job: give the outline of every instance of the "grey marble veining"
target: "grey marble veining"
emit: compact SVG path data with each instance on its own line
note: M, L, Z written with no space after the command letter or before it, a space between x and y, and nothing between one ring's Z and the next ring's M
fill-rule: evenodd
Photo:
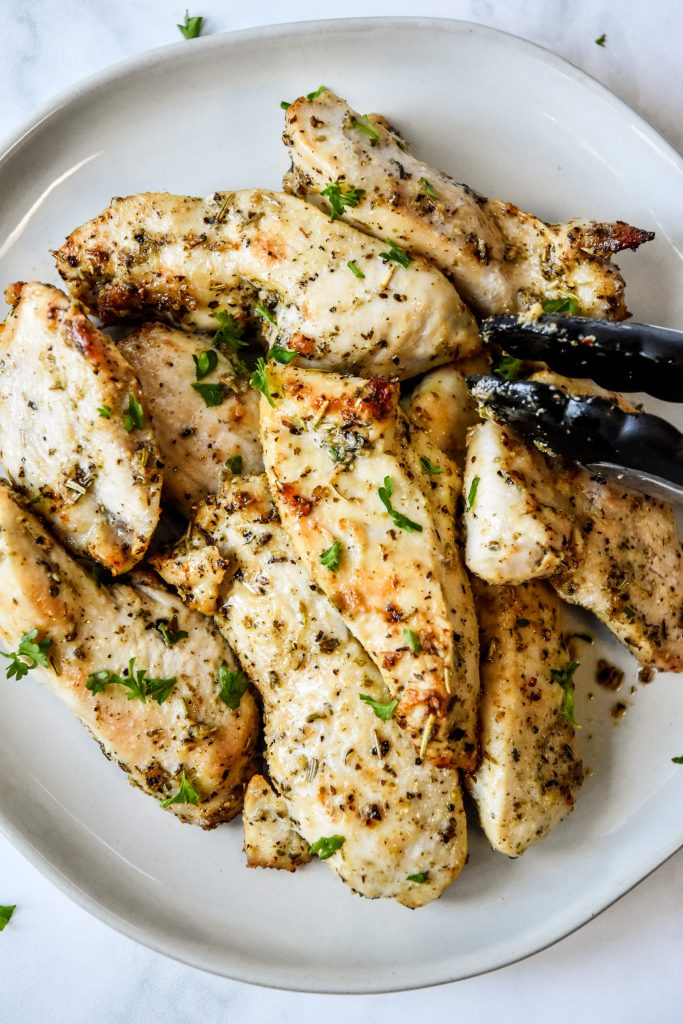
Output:
M349 1021L404 1024L420 1019L503 1019L510 1024L539 1020L544 1007L556 1024L575 1021L672 1022L680 1020L680 964L683 953L683 916L679 910L683 885L683 855L678 855L607 912L577 933L527 961L486 976L433 990L378 997L304 996L254 988L202 974L137 945L115 933L70 902L0 838L0 903L19 903L15 917L0 939L0 1020L12 1024L79 1024L96 1020L108 1024L264 1023L345 1024ZM681 40L683 33L683 6L663 0L646 4L639 0L536 0L426 0L422 4L349 0L335 9L310 0L239 5L221 0L193 0L191 12L205 15L207 33L287 20L302 20L337 15L419 14L464 18L503 29L551 48L602 81L644 116L676 147L683 150ZM184 0L120 0L114 5L95 0L0 0L4 52L0 62L1 136L8 137L61 89L127 56L178 40L176 22L183 19ZM310 940L327 942L334 958L334 925L321 915L321 933ZM593 41L604 32L608 35L604 50ZM581 878L569 878L566 885L581 886Z

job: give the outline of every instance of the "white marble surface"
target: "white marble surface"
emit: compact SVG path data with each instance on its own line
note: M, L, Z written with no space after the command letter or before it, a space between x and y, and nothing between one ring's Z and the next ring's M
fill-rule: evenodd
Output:
M527 961L486 976L439 988L395 996L365 997L304 996L258 989L205 975L139 947L104 926L67 900L0 837L0 903L18 903L16 915L0 938L0 1020L18 1024L78 1024L95 1019L109 1024L254 1022L393 1022L399 1024L429 1017L503 1019L509 1024L539 1020L548 1011L556 1024L572 1021L680 1022L680 966L683 953L683 853L675 857L612 908L577 933ZM253 3L241 6L226 0L198 0L190 12L206 15L205 31L213 33L260 24L346 15L413 14L459 17L505 29L553 49L601 80L640 112L679 149L683 150L681 39L683 35L683 7L668 0L622 0L618 3L592 0L427 0L418 5L404 1L349 0L334 8L309 0ZM120 0L115 4L61 0L0 0L3 52L0 68L0 135L8 137L59 91L86 75L134 53L178 40L176 21L182 20L183 2ZM596 47L594 40L605 31L607 47ZM330 956L334 956L333 927L329 928ZM581 878L567 878L567 886L581 886Z

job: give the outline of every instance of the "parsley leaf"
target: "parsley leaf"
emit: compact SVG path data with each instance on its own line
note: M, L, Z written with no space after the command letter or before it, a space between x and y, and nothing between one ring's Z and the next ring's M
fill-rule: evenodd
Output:
M317 854L320 859L324 860L328 859L344 845L345 837L340 835L335 835L328 837L322 837L312 844L309 848L309 855Z
M388 252L379 253L381 259L385 262L393 261L405 268L409 267L412 261L405 250L398 246L388 238L386 242L390 247Z
M423 192L430 197L435 199L439 198L438 194L436 191L426 178L423 177L419 179L419 184L422 188Z
M174 804L188 804L198 805L200 801L199 795L195 790L187 778L184 769L181 774L180 786L177 794L162 801L160 807L166 808Z
M4 929L11 919L16 908L16 904L12 906L0 906L0 932L4 930Z
M242 331L241 327L233 315L223 310L219 310L214 313L214 318L217 322L218 328L212 339L212 345L226 348L231 352L236 352L239 348L246 347L247 342L243 340Z
M226 385L221 382L215 383L198 383L194 382L191 387L199 393L208 407L213 407L220 406L226 399L228 392Z
M636 616L636 611L630 605L626 605L622 608L624 613L631 622Z
M234 475L240 475L243 471L243 458L241 454L238 454L231 456L226 460L226 464L233 474Z
M321 85L315 90L306 94L305 97L309 102L317 98L324 93L328 91L327 86Z
M110 419L112 414L112 409L107 405L103 405L97 408L98 413L101 418Z
M328 199L330 207L330 219L334 221L343 215L345 206L354 208L358 206L362 197L365 195L365 190L354 188L350 186L344 189L344 183L338 178L336 182L330 182L325 189L321 190L319 194Z
M520 375L520 371L523 364L523 360L506 354L502 354L498 361L493 366L493 372L500 378L511 382L517 380Z
M185 39L193 39L198 37L201 33L203 21L203 16L194 16L190 17L187 8L185 14L185 19L184 24L178 24L177 27Z
M427 456L420 456L420 462L425 472L429 475L439 475L443 472L442 468L435 464L433 464Z
M268 352L266 356L270 359L273 359L279 363L287 365L299 354L296 351L288 349L275 343Z
M160 620L155 624L156 628L161 635L164 643L167 647L171 647L180 641L188 637L189 633L184 630L175 630L169 627L173 624L164 620Z
M606 44L607 37L605 33L603 33L594 41L597 45L604 48Z
M467 497L467 511L471 510L474 506L480 481L479 476L475 476L472 481Z
M359 699L367 704L373 711L377 717L384 721L391 719L398 704L398 699L387 702L381 702L374 700L371 696L364 694L359 694Z
M568 295L548 300L543 306L543 313L556 313L574 316L580 315L580 306L577 300L574 296Z
M129 393L128 400L128 406L123 415L123 425L125 430L130 433L135 429L142 429L144 422L143 408L132 393Z
M573 677L576 670L579 666L579 662L571 661L564 666L558 669L550 669L551 679L560 685L564 691L563 704L561 713L568 723L576 728L582 727L575 721L574 688L574 682Z
M200 352L198 356L193 354L192 356L195 366L196 381L200 381L216 368L218 361L218 354L213 348Z
M423 871L407 876L406 875L406 880L420 884L425 883L428 879L428 872Z
M333 572L337 571L339 567L340 561L341 545L339 541L335 540L330 547L323 551L320 556L320 560L321 564Z
M379 141L380 135L371 124L366 116L361 119L354 118L352 121L353 126L369 137L372 142Z
M291 102L285 101L280 101L280 108L284 110L286 110L291 106Z
M270 392L267 375L266 363L262 357L257 360L256 367L249 381L251 387L262 393L270 405L274 408L275 403Z
M15 677L19 681L31 670L40 665L46 668L51 667L47 652L53 641L49 637L36 641L39 634L36 627L21 636L16 652L8 653L0 652L0 654L11 662L7 670L7 678Z
M678 756L671 758L672 762L678 764L683 764L683 755L679 756Z
M143 704L149 696L160 705L168 698L177 681L175 677L163 678L156 678L148 677L145 669L135 669L135 657L130 659L128 669L121 675L104 669L88 675L86 681L86 688L94 694L100 693L107 687L111 685L121 685L128 689L128 700L139 699Z
M248 682L247 678L243 672L230 669L224 662L219 669L219 680L221 687L218 696L230 709L234 710L239 707L242 697L248 687Z
M408 628L403 628L403 636L410 650L415 654L421 653L422 647L418 633Z
M347 263L347 266L357 278L364 279L365 275L363 271L359 268L354 260L352 260Z
M394 489L392 478L388 476L384 478L384 486L378 489L378 493L379 497L396 526L408 532L422 532L423 528L420 524L416 523L400 512L394 509L391 502Z
M277 322L273 311L261 303L257 303L254 310L258 315L275 326Z

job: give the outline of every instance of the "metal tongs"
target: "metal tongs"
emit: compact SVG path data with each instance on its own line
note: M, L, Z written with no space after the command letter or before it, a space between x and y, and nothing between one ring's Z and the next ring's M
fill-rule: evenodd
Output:
M468 376L469 389L479 404L495 418L508 423L522 436L553 453L569 458L604 476L616 477L630 487L670 501L683 502L683 434L667 421L651 413L625 411L608 397L592 395L573 395L554 385L531 380L512 380L521 360L541 361L565 376L588 378L609 390L646 392L656 398L683 403L683 332L635 323L617 323L549 313L531 321L510 314L490 318L481 325L484 339L501 347L511 357L505 361L504 375Z

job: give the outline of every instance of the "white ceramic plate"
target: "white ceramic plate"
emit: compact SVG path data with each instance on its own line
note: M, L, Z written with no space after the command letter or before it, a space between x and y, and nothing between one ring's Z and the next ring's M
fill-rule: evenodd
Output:
M293 875L245 869L239 821L209 834L182 825L129 785L61 704L29 679L0 686L0 823L4 831L46 874L89 910L134 938L196 966L247 981L310 991L367 992L415 987L471 976L528 955L581 925L635 884L683 843L683 771L670 758L683 752L683 683L663 675L647 688L636 683L636 665L608 635L576 617L599 636L599 654L623 666L629 712L618 727L608 713L616 697L599 692L587 659L578 680L578 715L586 764L592 770L574 813L548 839L516 862L492 853L473 827L470 863L445 898L418 912L352 896L320 862ZM623 219L657 231L657 242L619 260L628 278L630 306L640 319L683 326L683 162L638 116L591 79L558 58L516 38L463 22L380 19L281 26L185 43L137 58L72 90L10 147L0 162L0 283L29 279L57 280L49 254L72 228L101 210L112 196L157 189L201 195L222 187L277 186L288 159L279 139L282 122L279 102L326 83L364 111L381 111L404 130L417 153L487 194L499 194L553 221L572 216Z

